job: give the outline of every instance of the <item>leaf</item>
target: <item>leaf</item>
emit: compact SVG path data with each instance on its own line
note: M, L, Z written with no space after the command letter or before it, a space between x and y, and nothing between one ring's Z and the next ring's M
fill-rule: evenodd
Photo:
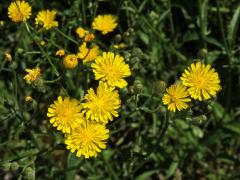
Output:
M233 46L236 39L237 32L239 23L240 15L240 6L238 6L238 7L235 11L230 23L228 27L228 38L227 36L230 46Z
M141 40L147 45L149 44L149 40L148 36L144 33L140 31L139 30L138 34Z
M223 46L220 42L215 39L211 37L205 37L205 39L207 42L220 48L223 49Z
M230 124L226 124L224 127L229 130L232 131L232 132L240 135L240 122L234 122Z
M216 102L214 105L213 109L214 111L214 113L218 119L221 119L223 117L224 113L224 109L220 104Z
M173 161L166 173L166 179L168 179L174 175L178 166L178 161L175 161L174 163Z
M138 176L137 176L135 180L145 180L149 177L157 172L157 170L150 170L152 171L147 171L143 173Z

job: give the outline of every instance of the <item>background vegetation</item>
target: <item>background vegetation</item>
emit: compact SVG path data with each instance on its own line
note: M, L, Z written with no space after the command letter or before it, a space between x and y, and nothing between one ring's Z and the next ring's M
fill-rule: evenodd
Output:
M0 179L138 179L202 179L240 179L240 98L239 94L240 82L240 59L239 30L240 8L238 0L218 0L214 1L206 0L134 0L104 1L90 0L38 1L28 0L33 7L33 17L39 10L46 9L55 9L58 13L57 19L60 23L58 29L48 31L34 32L35 43L23 24L14 24L7 16L7 8L11 2L4 0L0 2L0 96ZM78 47L71 39L80 43L75 31L78 26L89 27L95 15L109 13L118 16L118 29L106 36L96 34L98 41L103 51L115 51L123 55L131 66L132 76L128 78L129 86L121 91L122 106L119 117L109 124L111 135L107 148L94 159L77 158L66 150L61 134L51 127L46 116L48 106L58 95L64 94L66 90L70 96L80 99L88 87L97 85L90 70L80 65L74 70L68 70L64 69L61 58L55 57L55 53L58 48L64 48L68 51L75 53ZM161 105L161 98L164 86L163 80L169 85L175 82L187 66L197 58L203 59L206 63L210 63L219 73L221 80L222 90L216 99L203 103L183 113L169 114L169 119L165 118L166 108ZM27 85L23 78L26 67L35 67L37 63L41 66L43 82L34 86ZM49 57L59 72L61 78L57 79L56 74L48 62ZM121 42L125 43L126 49L113 49L113 45ZM4 52L11 52L14 61L9 62L5 59ZM43 40L47 43L42 47L46 54L42 54L37 44ZM24 101L26 95L30 95L35 99L31 104ZM28 22L33 25L34 17Z

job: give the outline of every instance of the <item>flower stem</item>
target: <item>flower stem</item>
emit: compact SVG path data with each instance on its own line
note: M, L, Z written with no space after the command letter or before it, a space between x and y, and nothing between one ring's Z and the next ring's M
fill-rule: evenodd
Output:
M56 32L57 32L70 41L77 45L80 44L78 42L73 39L69 36L67 35L63 32L57 28L55 28Z
M44 50L41 46L35 39L33 36L32 32L31 32L28 24L27 23L26 21L25 24L25 25L28 32L30 36L36 44L42 53L47 59L50 65L52 66L53 70L57 77L61 76L60 75L55 66L52 62L50 57L49 56Z

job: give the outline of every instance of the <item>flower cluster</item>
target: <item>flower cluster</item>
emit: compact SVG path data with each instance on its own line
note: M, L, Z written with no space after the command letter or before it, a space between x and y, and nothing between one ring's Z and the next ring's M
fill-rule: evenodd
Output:
M55 102L49 106L47 115L50 119L50 123L60 131L64 133L66 138L64 143L67 145L67 149L71 149L71 152L77 151L77 155L78 157L82 155L86 158L92 157L96 157L98 152L106 148L107 139L109 138L109 131L106 126L107 123L112 120L119 115L117 110L121 107L121 101L119 95L119 91L114 87L110 86L106 83L100 80L96 91L92 88L89 89L87 94L83 97L83 102L67 97L63 97L59 96L57 100L53 101Z
M48 116L51 125L64 134L66 147L72 152L76 152L77 157L84 156L85 158L96 157L99 152L107 147L107 141L109 138L109 131L107 128L107 124L119 115L118 111L121 106L121 101L119 93L119 88L124 88L128 84L125 78L131 75L129 66L121 55L110 52L102 52L96 40L97 35L93 33L95 30L100 31L103 36L113 31L118 25L115 16L108 14L106 15L99 15L93 20L91 28L79 27L75 31L78 36L78 40L71 40L76 43L80 42L77 52L72 53L61 47L55 52L55 56L62 58L62 65L67 69L75 69L80 63L84 66L91 68L96 80L98 80L98 86L96 89L92 88L86 89L87 92L84 97L80 100L75 99L70 97L60 96L48 107L47 118ZM8 9L8 17L14 22L25 22L27 29L30 33L36 29L26 22L32 16L32 9L28 1L22 0L18 0L11 3ZM56 20L57 10L41 10L36 14L35 23L38 32L45 30L49 31L59 26L59 22ZM41 76L41 71L38 64L34 69L24 69L27 73L23 78L28 84L41 85L44 81ZM41 39L37 41L41 51L45 45L45 41ZM25 98L26 103L34 101L30 95ZM12 60L10 54L6 54L6 59ZM64 34L60 29L56 29L60 34ZM51 65L55 64L50 62Z
M85 158L96 157L98 152L106 148L107 139L109 138L109 131L106 126L109 121L113 121L114 118L119 116L118 110L121 106L121 101L118 89L127 86L127 82L124 78L131 75L129 65L124 62L124 58L111 52L103 52L103 54L98 56L92 64L91 66L96 80L99 80L99 84L96 90L92 88L88 89L87 93L81 101L67 97L63 97L59 96L57 100L49 106L47 115L50 119L50 123L60 131L64 133L66 138L65 143L71 152L77 151L76 155L79 156L83 155ZM71 54L64 58L65 67L71 68L77 64L77 55Z
M163 96L162 100L164 105L167 105L169 110L175 112L176 110L180 111L188 108L190 104L188 104L191 100L191 98L201 101L210 99L212 96L216 96L217 92L221 91L220 81L218 73L209 65L210 64L206 65L201 62L199 61L191 64L184 72L180 78L181 82L179 84L171 85L168 89L167 87L166 92Z

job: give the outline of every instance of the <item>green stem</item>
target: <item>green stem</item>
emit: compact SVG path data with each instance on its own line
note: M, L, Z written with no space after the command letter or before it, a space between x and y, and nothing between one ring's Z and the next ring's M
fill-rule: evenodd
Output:
M82 13L83 19L82 17L83 21L83 25L86 25L86 11L85 4L84 0L82 0Z
M58 79L50 80L44 80L44 83L48 84L47 83L49 84L54 83L62 79L61 78L61 77L56 78Z
M53 69L53 70L57 77L61 76L60 75L56 68L52 62L50 57L49 56L44 50L40 44L36 41L31 32L28 24L27 23L26 21L25 24L25 25L28 32L30 36L37 45L40 50L42 53L47 59L49 63Z
M218 20L219 22L221 35L224 43L225 51L226 51L229 62L229 65L233 64L232 63L232 54L230 48L229 50L229 46L225 35L223 23L222 17L220 13L220 10L218 0L217 2L217 8ZM229 67L228 72L227 89L227 103L226 101L227 110L229 113L231 106L231 101L232 85L232 76L231 67Z
M163 138L165 134L167 131L169 123L169 113L167 110L164 116L164 117L161 127L162 129L160 134L157 140L156 145L152 152L156 151L156 149L160 146L158 146Z
M169 14L170 28L171 32L172 40L175 41L175 37L174 39L175 35L175 31L173 21L172 15L171 0L168 0L168 7L170 11Z
M103 158L105 163L107 167L109 173L112 177L114 180L119 180L119 179L116 173L113 169L112 166L111 166L109 161L104 157Z
M77 45L78 45L80 44L69 36L67 35L63 32L57 28L55 28L56 32L57 32L70 41Z
M204 12L202 11L206 10L202 8L202 1L200 0L198 0L198 7L199 13L200 29L200 35L203 47L206 48L207 46L205 39L206 39L205 35L205 31L204 27L205 29L204 18Z

